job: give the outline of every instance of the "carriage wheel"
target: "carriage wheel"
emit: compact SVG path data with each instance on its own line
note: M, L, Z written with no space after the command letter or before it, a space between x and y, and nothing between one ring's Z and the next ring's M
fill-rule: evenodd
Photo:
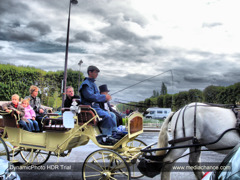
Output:
M137 158L135 163L130 165L129 165L131 172L131 177L134 179L140 178L144 176L138 169L137 167L140 161L138 158ZM131 141L127 142L126 147L130 148L128 149L135 148L141 148L141 149L147 146L147 144L141 140L137 139L132 139L134 140L129 140ZM140 154L138 157L139 157L142 155ZM132 156L135 154L131 154ZM139 153L139 152L140 151L136 152Z
M6 144L2 138L0 136L0 158L4 159L9 161L10 159L8 150Z
M82 171L82 179L85 180L101 179L102 180L114 179L123 180L129 180L131 179L131 175L129 167L125 160L119 154L112 150L106 149L101 149L93 152L86 158L83 164Z
M0 127L0 136L1 138L4 133L4 128L2 127Z
M20 152L20 149L19 148L15 148L14 152L13 149L14 148L10 143L6 143L6 145L8 149L10 158L17 156ZM13 153L14 153L14 154L13 155Z
M26 149L21 149L20 152L22 158L26 163L38 166L44 164L49 158L51 154L51 152L41 150L37 149L24 148Z
M6 145L7 146L10 158L14 156L16 156L20 153L20 149L15 149L14 151L14 155L12 155L13 151L13 147L14 148L11 144L7 142ZM8 136L6 131L3 130L5 129L0 127L0 137L6 140Z

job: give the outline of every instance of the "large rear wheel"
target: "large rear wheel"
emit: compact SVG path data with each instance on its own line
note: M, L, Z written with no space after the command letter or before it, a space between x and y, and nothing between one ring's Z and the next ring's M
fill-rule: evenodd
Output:
M101 149L91 153L85 160L83 164L82 171L82 179L85 180L93 180L97 179L106 180L111 180L115 179L122 180L129 180L131 179L131 175L129 167L125 160L119 154L112 150L106 149Z
M4 159L9 161L10 159L8 149L5 142L4 141L0 136L0 158Z
M38 166L43 164L47 162L51 154L51 152L40 150L38 149L24 148L20 150L20 153L23 160L28 164L34 165Z

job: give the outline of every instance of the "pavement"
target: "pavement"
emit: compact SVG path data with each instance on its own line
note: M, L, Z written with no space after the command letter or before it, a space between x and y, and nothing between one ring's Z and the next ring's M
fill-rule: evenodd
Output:
M160 132L160 127L143 127L143 131L146 132Z
M82 175L82 165L87 156L94 151L99 149L99 147L95 145L91 140L89 143L83 146L80 146L73 149L69 156L65 157L61 157L57 158L56 156L51 156L49 160L45 165L48 167L52 167L51 164L52 162L57 167L61 168L63 164L69 165L66 163L71 163L74 165L79 165L77 169L73 171L66 169L67 170L57 169L51 169L51 168L46 171L42 170L32 170L18 171L18 173L23 180L66 180L64 179L73 180L77 180L81 179ZM144 141L148 145L149 145L158 141L158 136L160 128L150 127L144 127L144 133L141 134L136 138ZM203 150L201 158L202 162L211 162L219 164L225 156L225 155L218 154L214 152L204 151ZM192 171L175 171L171 173L171 180L194 180L196 179ZM177 165L181 165L183 163L188 163L188 156L185 156L177 161ZM145 176L138 180L161 180L160 174L153 178L149 178ZM16 157L19 161L24 162L23 161L19 153ZM184 152L188 154L188 151Z

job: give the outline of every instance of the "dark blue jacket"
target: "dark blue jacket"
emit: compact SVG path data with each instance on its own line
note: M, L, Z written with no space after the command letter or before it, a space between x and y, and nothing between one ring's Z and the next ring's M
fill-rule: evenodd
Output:
M85 78L83 83L82 83L80 88L79 90L81 97L81 103L85 105L90 105L94 108L95 108L99 107L99 103L102 102L106 102L106 97L105 95L101 95L95 83L95 79L91 78Z

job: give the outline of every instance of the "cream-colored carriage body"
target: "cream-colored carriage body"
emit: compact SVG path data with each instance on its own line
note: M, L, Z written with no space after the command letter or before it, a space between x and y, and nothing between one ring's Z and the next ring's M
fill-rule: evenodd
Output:
M11 122L16 119L10 117L10 116L3 118L4 130L2 138L7 144L11 143L10 154L14 160L14 156L20 151L22 158L29 164L41 165L49 159L50 155L63 156L68 155L64 152L70 152L73 148L87 144L90 139L99 147L103 149L96 153L108 154L108 157L114 155L115 159L115 165L121 168L118 163L122 162L127 168L129 172L127 174L130 174L129 166L132 166L141 153L140 149L147 145L140 140L135 140L136 137L143 132L143 118L141 114L136 111L127 117L127 134L124 136L117 142L113 145L104 145L99 143L96 137L100 135L101 131L98 125L99 117L94 109L89 106L80 105L79 107L81 111L80 113L75 113L74 120L74 128L68 129L63 126L63 119L60 117L53 116L57 114L48 114L43 123L44 131L39 133L26 131L17 127L17 125ZM84 171L88 167L87 162L88 164L93 155L91 153L85 161L83 169L83 179L87 179L88 175ZM140 177L137 175L133 174L126 177ZM112 173L108 173L109 179ZM47 124L44 122L51 122ZM125 170L122 174L125 174Z

